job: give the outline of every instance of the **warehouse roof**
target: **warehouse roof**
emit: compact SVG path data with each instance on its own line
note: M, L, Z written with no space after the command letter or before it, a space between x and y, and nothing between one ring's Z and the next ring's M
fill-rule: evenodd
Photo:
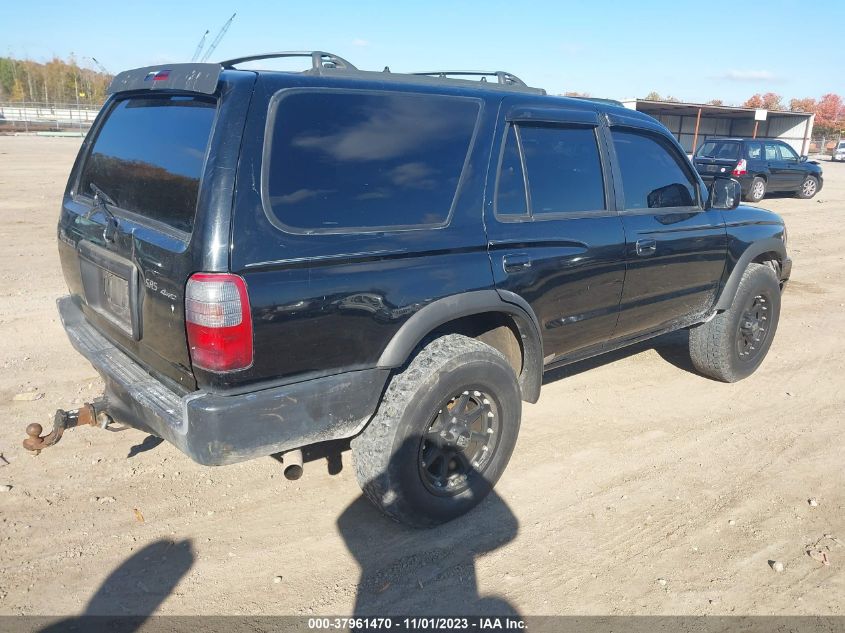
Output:
M655 101L643 99L629 99L623 101L624 106L651 115L697 116L700 109L702 116L717 116L721 118L729 118L740 119L753 117L756 109L751 108L665 101ZM809 118L813 113L776 110L770 110L768 114Z

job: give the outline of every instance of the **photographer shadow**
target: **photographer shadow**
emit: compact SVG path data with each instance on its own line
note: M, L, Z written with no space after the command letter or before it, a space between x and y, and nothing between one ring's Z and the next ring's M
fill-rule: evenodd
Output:
M71 630L98 633L131 633L142 629L150 618L175 590L176 586L196 562L191 540L176 541L161 539L141 548L112 571L87 603L81 615L56 621L41 629L39 633L63 633Z
M421 615L454 616L517 616L517 610L502 597L480 595L476 563L478 558L493 551L514 540L518 532L518 521L509 506L491 489L486 499L466 515L430 529L417 529L397 523L385 516L362 495L346 508L337 521L337 526L349 550L361 568L354 609L354 616Z

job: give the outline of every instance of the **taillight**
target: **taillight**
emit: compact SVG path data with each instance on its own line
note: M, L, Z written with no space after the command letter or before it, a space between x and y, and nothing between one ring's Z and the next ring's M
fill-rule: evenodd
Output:
M218 273L196 273L188 280L185 297L185 314L188 340L192 363L196 367L215 372L226 372L248 368L253 363L253 334L249 300L244 280L237 275Z
M732 172L732 176L741 176L747 174L747 164L746 159L740 159Z

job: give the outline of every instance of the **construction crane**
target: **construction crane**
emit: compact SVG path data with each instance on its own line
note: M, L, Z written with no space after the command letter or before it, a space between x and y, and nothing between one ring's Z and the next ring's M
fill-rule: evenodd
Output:
M194 54L190 62L196 62L203 50L205 42L210 31L206 30L197 46Z
M111 75L111 74L96 58L89 56L85 58L92 60L100 72L107 75Z
M226 33L236 16L236 13L235 12L223 26L202 57L200 61L204 62L207 61L218 45Z

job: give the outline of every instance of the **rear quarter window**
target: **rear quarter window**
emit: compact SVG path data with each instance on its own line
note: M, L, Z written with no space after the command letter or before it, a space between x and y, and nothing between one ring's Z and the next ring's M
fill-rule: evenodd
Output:
M201 177L208 144L216 112L216 103L213 99L175 96L144 96L116 101L98 132L80 177L78 193L90 196L92 182L113 199L119 208L139 216L156 221L183 232L190 232L193 227Z
M269 152L265 152L263 182L264 206L272 223L284 230L301 233L344 232L436 226L447 223L473 137L481 105L477 99L425 94L310 90L279 92L270 111Z

